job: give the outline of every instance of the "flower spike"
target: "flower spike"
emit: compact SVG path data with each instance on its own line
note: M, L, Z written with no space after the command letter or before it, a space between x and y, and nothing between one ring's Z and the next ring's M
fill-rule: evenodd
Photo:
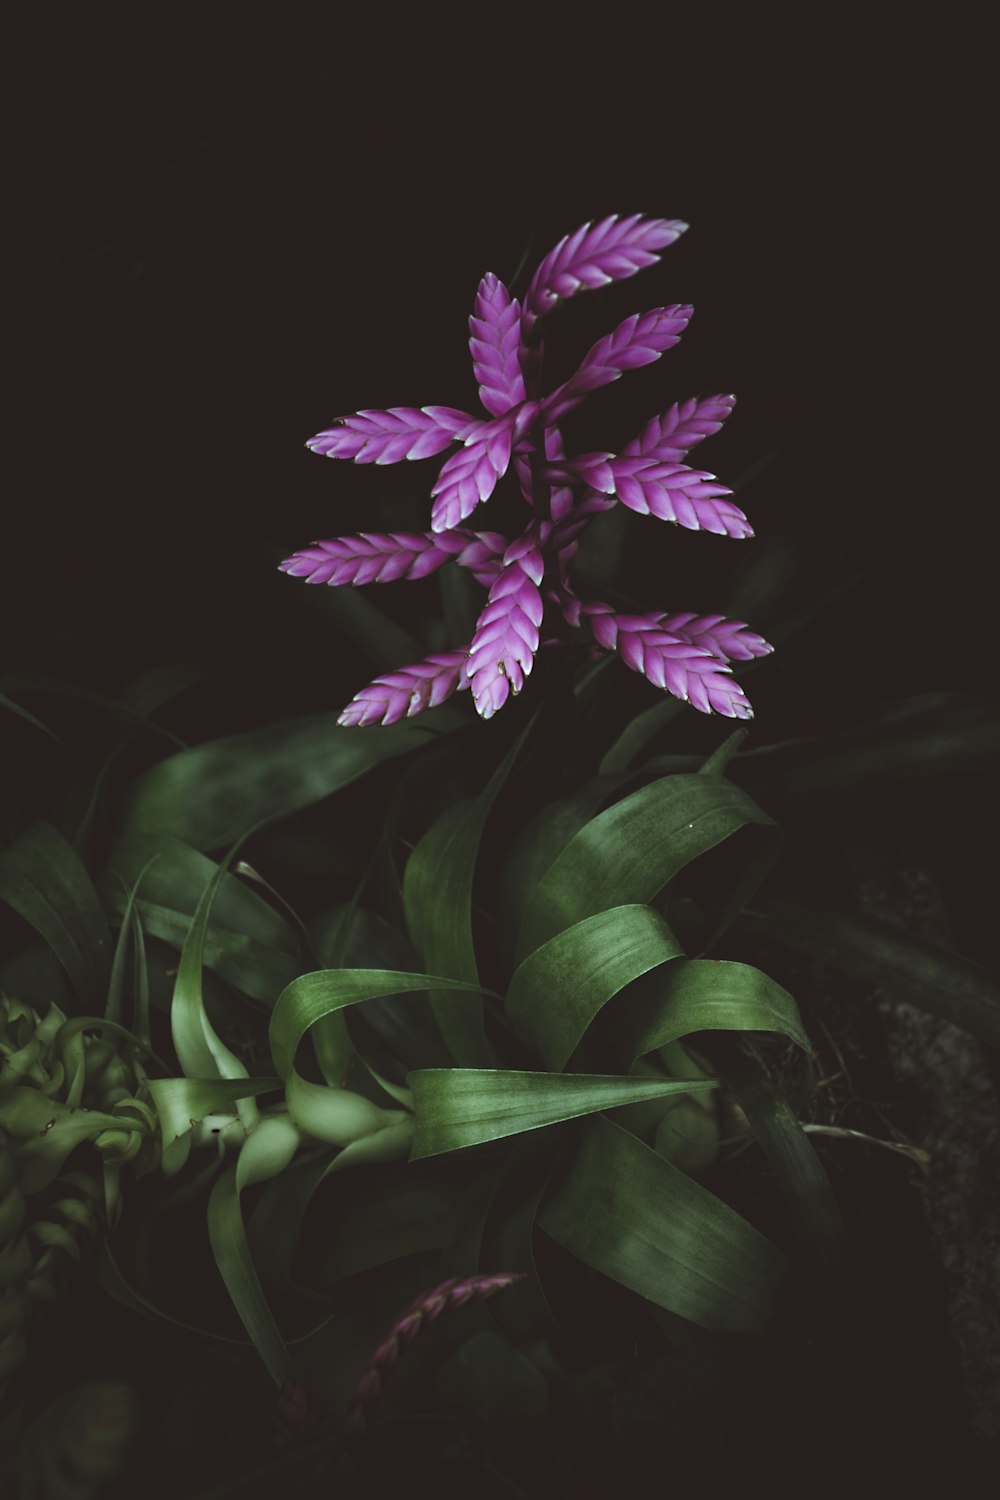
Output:
M453 452L443 460L431 493L431 532L374 532L320 541L283 559L280 569L310 583L345 587L427 577L451 561L469 570L488 594L470 645L378 677L349 703L339 721L345 725L391 724L470 686L477 713L488 719L523 687L539 649L581 648L572 633L590 628L589 652L615 651L630 668L703 712L750 718L750 703L731 675L730 663L768 654L771 645L741 622L692 613L625 615L601 603L585 603L572 588L571 566L589 521L616 505L688 528L736 538L752 537L750 522L713 473L686 464L689 451L720 429L735 405L732 394L685 399L649 421L620 452L569 452L559 423L593 391L656 359L678 342L693 312L680 302L631 316L591 347L572 376L546 395L541 389L543 348L538 325L547 312L584 290L629 278L654 262L688 227L680 220L648 219L636 214L588 223L561 239L537 267L521 304L492 272L480 279L469 324L469 346L484 417L442 406L365 409L340 419L308 442L314 452L365 464L383 465ZM532 514L522 535L512 542L495 531L470 531L462 523L491 496L510 469Z
M338 723L345 727L364 727L375 724L389 725L442 703L455 692L467 688L469 684L464 671L468 658L467 649L429 655L424 661L396 672L380 676L355 696L339 716Z
M519 303L511 298L507 289L497 277L489 273L481 280L476 298L474 315L470 318L470 349L482 404L493 416L500 416L527 399L523 376L518 360L521 315Z
M623 217L612 215L595 224L586 224L569 236L565 236L543 260L535 272L525 297L522 318L522 336L528 342L540 317L581 290L595 288L630 277L659 259L657 252L673 243L689 226L681 220L644 219L640 214Z

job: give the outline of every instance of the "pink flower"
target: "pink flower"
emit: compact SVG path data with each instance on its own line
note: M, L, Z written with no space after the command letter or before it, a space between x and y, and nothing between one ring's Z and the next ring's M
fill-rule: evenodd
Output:
M691 449L720 428L735 403L731 394L689 399L649 421L621 453L567 454L558 422L593 391L660 357L680 339L693 310L680 303L631 316L591 347L574 374L546 396L541 392L543 319L576 293L630 277L654 262L688 227L680 221L611 216L563 238L536 268L522 306L492 273L481 279L469 324L471 357L485 417L442 406L360 411L340 419L307 443L314 452L359 463L385 464L438 456L455 444L432 485L431 533L369 533L314 543L279 564L289 574L336 587L423 577L451 561L469 569L488 593L470 644L374 679L343 711L344 725L389 724L438 704L468 686L478 713L487 720L524 686L539 649L564 642L567 630L587 630L597 649L613 651L654 685L705 711L746 719L753 713L728 664L770 652L768 644L744 625L715 615L619 615L606 605L577 598L568 577L581 534L592 516L618 503L639 514L737 539L753 536L749 521L714 474L683 462ZM461 524L490 497L511 466L532 514L522 534L511 542L496 532L470 532ZM555 630L542 630L547 607L555 612Z

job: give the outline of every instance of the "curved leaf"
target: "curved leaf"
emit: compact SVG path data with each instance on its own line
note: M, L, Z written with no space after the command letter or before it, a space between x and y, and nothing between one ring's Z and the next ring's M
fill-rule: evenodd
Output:
M263 1293L249 1251L236 1182L236 1167L231 1167L216 1183L209 1198L208 1211L208 1229L211 1246L221 1275L236 1309L271 1377L279 1387L296 1378L296 1372Z
M278 999L271 1017L269 1035L272 1058L277 1072L286 1079L292 1070L296 1050L306 1031L320 1018L366 1000L382 996L425 991L433 988L487 994L481 985L427 974L409 974L396 971L343 969L321 971L301 976L290 984Z
M782 1033L807 1052L811 1049L792 996L760 970L738 962L715 960L692 960L680 958L655 979L625 1023L625 1041L630 1061L698 1031L761 1031Z
M765 1326L784 1273L785 1261L778 1249L734 1211L623 1128L599 1116L585 1123L580 1147L564 1181L543 1206L538 1222L554 1240L588 1265L662 1307L703 1327L738 1332L758 1332Z
M508 1016L523 1039L541 1054L549 1069L564 1069L593 1020L605 1004L638 976L679 957L683 951L663 918L646 905L615 906L567 928L529 955L514 974L505 1002Z
M353 781L383 761L415 749L439 732L466 721L445 705L422 716L419 722L398 724L368 735L338 726L336 714L323 714L272 725L183 751L145 772L132 787L126 806L123 835L167 833L203 851L224 847L262 819L277 817L308 807Z
M723 930L774 859L781 836L771 819L743 792L721 777L694 775L666 776L627 796L588 823L563 850L538 885L518 946L522 958L570 925L614 905L651 901L682 868L741 829L749 829L756 835L754 849L718 930Z
M170 1010L171 1033L175 1052L185 1075L190 1078L213 1078L246 1079L248 1075L245 1065L225 1046L212 1027L204 1007L202 992L202 971L208 923L215 896L225 876L228 865L239 849L237 844L216 871L201 897L180 956ZM253 1098L243 1098L236 1107L248 1131L260 1118Z
M414 1071L407 1077L415 1100L416 1128L411 1160L511 1136L617 1106L716 1087L716 1080L698 1081L612 1075L560 1074L462 1068Z

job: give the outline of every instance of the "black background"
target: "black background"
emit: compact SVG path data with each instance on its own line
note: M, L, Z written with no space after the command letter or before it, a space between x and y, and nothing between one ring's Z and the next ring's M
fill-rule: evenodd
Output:
M227 657L243 667L194 697L183 731L194 739L344 703L372 673L292 581L274 572L277 558L315 538L365 528L374 502L429 491L436 465L374 470L324 462L304 449L307 436L357 407L439 403L475 408L466 324L479 278L488 269L509 280L530 243L530 264L581 222L614 212L685 218L693 227L653 271L572 306L548 343L555 375L629 312L690 299L697 312L680 347L589 403L579 446L614 449L656 411L691 394L735 390L737 412L704 461L726 479L777 449L746 502L762 546L771 533L801 539L805 593L864 574L816 626L759 672L752 689L761 741L841 727L887 698L989 686L993 679L991 477L970 451L990 412L981 366L985 174L974 37L874 31L836 9L799 9L791 23L609 12L592 33L582 15L541 25L537 16L345 16L333 7L312 25L235 15L230 27L152 7L115 23L65 15L12 51L15 101L10 174L15 466L5 512L3 664L116 694L138 673L165 662ZM935 852L958 945L987 962L993 953L990 893L977 876L983 836L978 785L965 799L950 785L894 811ZM637 557L633 585L644 608L713 610L737 544L665 529ZM29 727L12 720L3 733L23 759L24 795L43 803L46 762ZM377 598L406 619L408 584Z
M963 458L986 407L972 374L982 161L967 51L929 36L849 31L822 11L791 26L610 15L590 34L581 19L541 25L536 17L346 16L334 9L310 25L241 18L240 27L178 21L154 10L116 25L66 20L15 52L18 127L13 158L14 317L24 336L15 367L16 448L25 465L8 503L5 649L12 667L53 667L110 691L131 672L167 660L235 652L295 706L341 694L336 643L294 596L303 586L271 575L275 552L365 525L374 496L427 493L435 465L376 473L320 462L302 443L336 416L364 405L475 404L464 322L485 269L509 279L529 242L532 262L581 221L617 211L685 218L693 227L657 268L569 311L548 346L554 374L622 316L662 302L692 300L696 317L677 351L589 403L583 446L611 447L671 400L714 389L738 393L737 417L704 460L726 479L775 446L781 451L748 503L759 538L799 525L843 577L870 559L881 564L812 642L820 667L793 653L762 690L776 729L821 727L880 697L982 684L988 551L984 481ZM735 544L675 533L649 540L658 573L646 580L646 607L711 609Z

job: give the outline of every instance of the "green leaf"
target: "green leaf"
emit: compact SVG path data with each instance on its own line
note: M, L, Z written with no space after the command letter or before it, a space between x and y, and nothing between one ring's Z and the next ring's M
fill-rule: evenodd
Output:
M122 912L121 924L112 962L105 1013L107 1019L121 1023L124 1013L124 998L125 974L132 928L136 895L149 867L148 863L138 874L128 889Z
M332 1183L304 1248L305 1262L303 1275L309 1285L323 1287L399 1258L444 1246L454 1221L459 1191L451 1178L416 1177L410 1167L396 1168L365 1174L345 1174Z
M405 868L403 892L408 930L427 969L478 987L478 972L472 929L472 890L479 845L489 811L518 756L534 723L534 715L510 748L481 794L474 800L451 807L436 821L415 847ZM491 1060L493 1054L485 1036L481 1003L456 1000L438 991L430 997L435 1016L455 1060L461 1064L473 1064Z
M613 1107L717 1086L713 1080L697 1082L613 1075L559 1074L464 1068L419 1070L407 1076L415 1100L416 1128L411 1160L507 1137Z
M30 923L50 946L83 999L92 998L106 975L111 955L110 935L99 898L81 861L70 844L50 825L41 821L30 828L0 855L0 897Z
M280 1089L282 1081L276 1077L233 1079L172 1078L149 1080L148 1088L159 1118L164 1148L207 1116L228 1108L245 1098Z
M435 1383L435 1392L442 1400L473 1412L483 1421L498 1417L540 1418L548 1407L548 1394L545 1379L535 1365L496 1333L486 1329L465 1343L439 1370Z
M882 988L994 1045L1000 1044L1000 981L994 973L968 959L950 953L905 932L866 917L819 908L786 893L756 899L754 912L744 914L740 924L749 931L759 932L851 976Z
M292 1069L297 1048L306 1031L320 1018L375 997L425 991L433 988L490 995L481 985L427 974L409 974L393 970L343 969L321 971L301 976L290 984L278 999L271 1017L269 1035L272 1058L277 1072L286 1079Z
M706 1328L755 1333L765 1327L784 1273L785 1261L778 1249L734 1211L627 1131L604 1117L597 1117L585 1123L580 1146L564 1181L543 1206L538 1220L544 1231L584 1263L665 1309Z
M510 1020L525 1042L540 1053L549 1069L560 1070L566 1066L595 1017L610 999L639 976L678 957L683 952L663 918L646 905L614 906L566 929L532 952L514 974L504 1005Z
M569 796L558 800L545 808L529 822L514 842L505 861L500 880L498 924L506 947L513 952L519 928L540 881L567 844L594 816L599 806L611 796L622 783L622 776L598 776Z
M346 786L382 762L418 748L439 733L466 722L445 704L413 720L369 731L339 727L333 714L318 715L268 726L183 751L149 770L135 782L126 804L124 835L167 833L205 852L226 846L262 819L280 817L310 806Z
M780 1032L808 1052L811 1047L792 996L760 970L738 962L715 960L690 960L682 958L673 963L648 986L622 1027L629 1062L698 1031Z
M285 951L218 927L213 923L206 928L202 957L203 964L239 992L270 1006L301 969L300 962ZM191 917L141 899L136 903L146 934L166 942L176 949L182 949L191 927Z
M166 833L118 840L109 857L105 882L110 900L120 909L122 888L108 877L115 874L129 887L142 875L142 901L189 918L195 913L201 893L217 870L217 862ZM227 871L217 890L212 909L212 925L253 939L255 943L294 956L300 949L299 937L288 918L237 876Z
M220 1272L235 1307L268 1372L279 1387L296 1378L296 1372L263 1293L249 1251L236 1182L236 1167L227 1170L214 1186L208 1203L208 1227L210 1243Z
M76 1109L45 1097L35 1087L13 1086L0 1090L0 1124L17 1143L18 1172L21 1189L27 1196L39 1192L57 1176L67 1156L82 1142L93 1139L106 1129L121 1130L133 1124L120 1116L92 1110Z
M749 830L754 840L738 884L720 925L720 933L761 880L777 851L781 835L771 819L744 793L723 778L695 774L666 776L622 799L585 825L562 851L538 885L523 927L518 953L524 957L563 929L611 906L651 901L685 865L741 830Z
M190 1078L214 1078L247 1079L247 1069L223 1043L210 1023L204 1007L202 989L202 971L208 923L214 900L229 863L239 850L237 844L218 868L201 897L180 957L172 998L170 1015L172 1040L177 1057L186 1076ZM257 1123L258 1111L252 1099L246 1097L237 1107L244 1125L248 1130Z
M789 1211L792 1226L814 1276L823 1283L835 1280L844 1275L847 1259L846 1232L829 1179L805 1131L785 1099L772 1085L760 1066L734 1047L729 1050L723 1069L725 1079L734 1092L776 1174Z
M688 706L674 698L668 697L655 703L634 717L602 757L599 769L602 774L618 773L631 769L641 757L642 753L662 730L677 719Z

